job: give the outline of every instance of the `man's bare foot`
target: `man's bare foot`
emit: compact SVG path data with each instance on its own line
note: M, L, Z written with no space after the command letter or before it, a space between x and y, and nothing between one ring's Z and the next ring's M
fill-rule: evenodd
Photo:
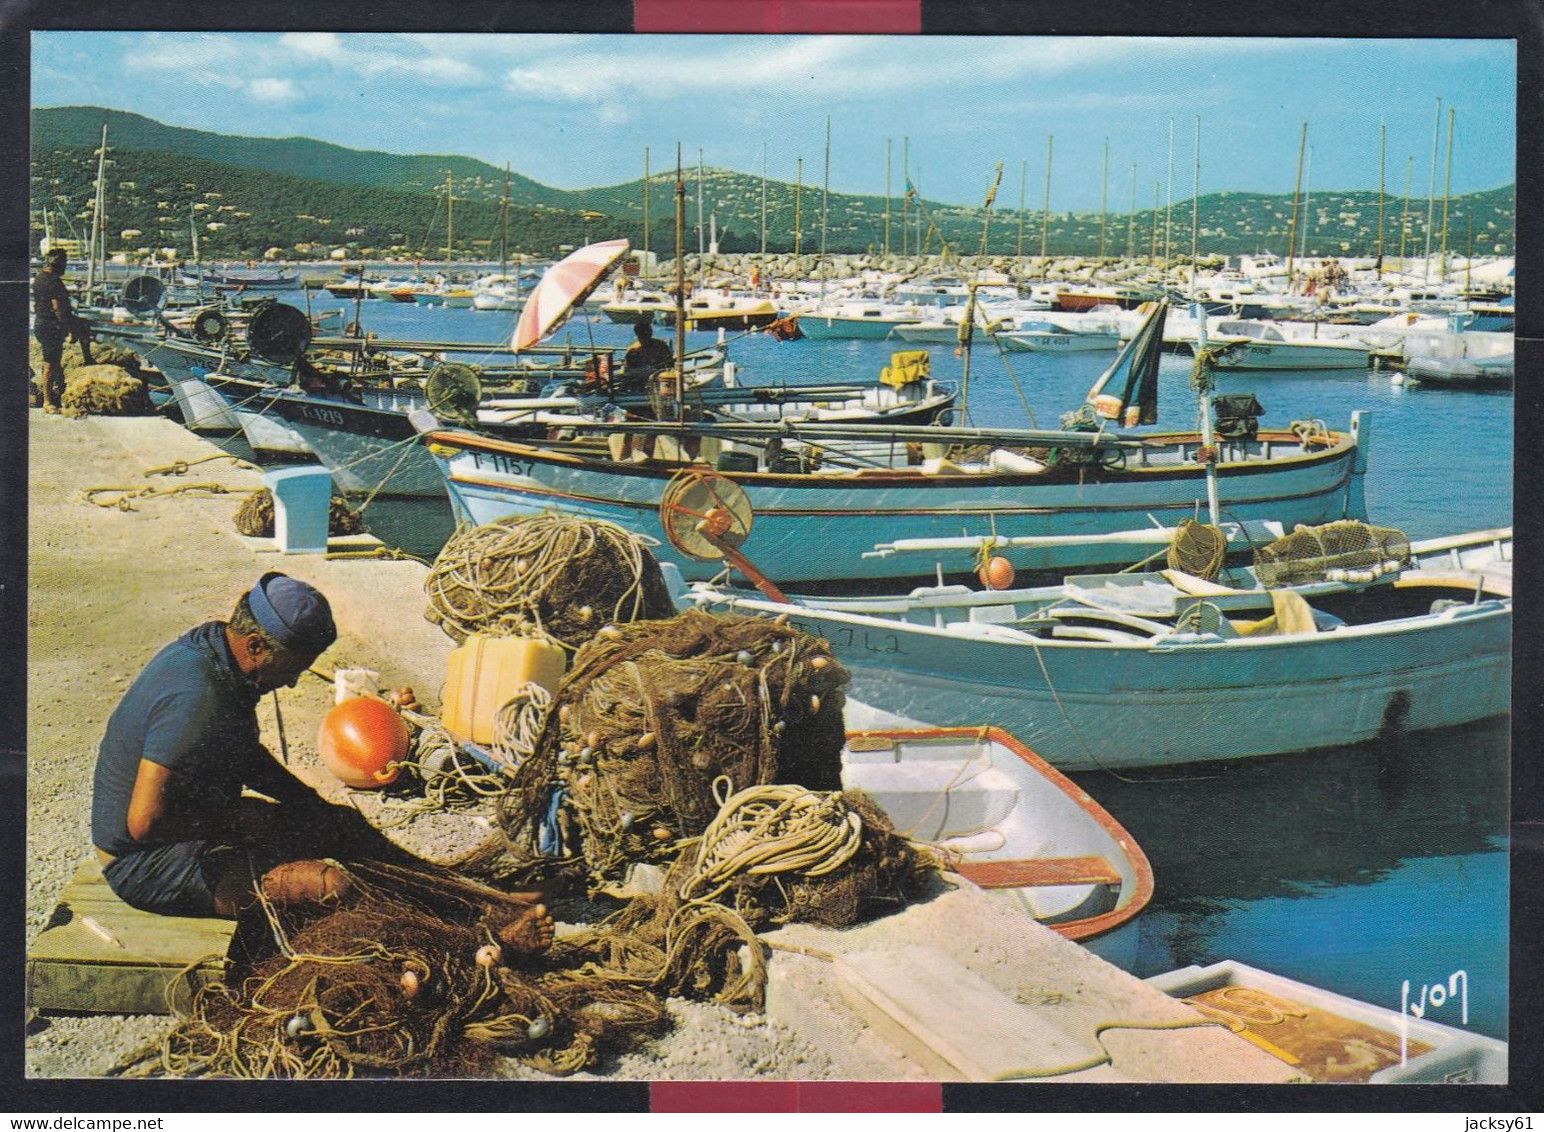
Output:
M352 891L353 881L342 868L325 860L308 859L284 863L275 867L263 875L261 885L264 896L278 905L329 905L341 902Z
M514 920L497 929L497 938L504 947L519 954L537 954L550 948L554 939L554 923L545 905L538 903L520 912Z

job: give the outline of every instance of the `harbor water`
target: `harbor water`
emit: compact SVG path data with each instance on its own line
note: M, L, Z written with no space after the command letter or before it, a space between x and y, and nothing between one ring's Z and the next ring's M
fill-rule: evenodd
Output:
M1459 970L1466 973L1468 1028L1505 1039L1508 974L1508 726L1496 720L1483 726L1393 738L1353 747L1150 774L1089 773L1078 781L1136 836L1153 862L1158 892L1142 921L1138 976L1229 958L1395 1010ZM1388 371L1371 370L1219 372L1218 392L1252 392L1264 407L1263 427L1315 419L1344 430L1353 411L1362 410L1371 426L1371 457L1365 485L1369 518L1420 539L1512 523L1513 396L1395 384ZM1111 354L999 354L990 341L977 341L971 356L968 424L1054 427L1063 413L1075 410ZM894 351L917 347L894 341L779 341L764 333L730 334L729 351L744 385L873 380ZM507 343L516 315L370 301L357 308L363 327L381 337ZM1189 429L1197 423L1188 356L1167 356L1160 370L1159 429ZM595 317L574 319L551 340L580 346L626 346L633 330ZM958 381L962 364L951 346L930 346L934 379ZM1426 1013L1431 1020L1461 1026L1457 1001ZM707 347L717 335L691 332L688 348ZM310 300L317 312L340 305L320 292ZM280 298L305 308L299 294ZM754 536L743 549L755 560Z

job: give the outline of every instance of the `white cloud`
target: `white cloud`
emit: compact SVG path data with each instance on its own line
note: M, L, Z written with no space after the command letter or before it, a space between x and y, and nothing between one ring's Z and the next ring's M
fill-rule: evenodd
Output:
M452 48L468 37L415 37L370 33L341 35L331 32L284 33L277 39L277 48L293 62L328 65L337 70L368 78L390 75L408 76L439 86L469 86L485 81L479 68L452 53L432 49L439 38L453 39Z
M157 33L148 35L124 55L123 64L126 71L171 71L186 72L193 78L244 57L245 50L232 36L224 34Z
M248 93L256 100L275 105L285 105L299 100L300 93L294 82L288 79L268 78L258 78L250 81L247 86Z
M309 58L336 61L343 59L345 54L343 43L338 35L332 32L289 32L280 36L278 42L280 48L298 53Z

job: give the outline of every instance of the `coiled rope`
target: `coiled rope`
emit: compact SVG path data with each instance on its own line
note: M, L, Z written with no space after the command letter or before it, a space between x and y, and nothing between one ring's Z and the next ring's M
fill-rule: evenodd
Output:
M846 806L839 793L819 793L794 785L763 785L749 788L724 799L731 783L721 775L713 784L721 809L703 834L693 869L679 891L682 899L691 902L711 902L729 888L739 876L798 872L810 878L831 873L852 858L860 846L863 820Z

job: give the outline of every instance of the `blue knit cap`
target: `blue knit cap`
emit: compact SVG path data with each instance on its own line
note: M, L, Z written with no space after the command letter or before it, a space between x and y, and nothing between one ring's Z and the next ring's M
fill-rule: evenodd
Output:
M269 572L249 591L248 600L254 619L277 644L296 653L315 656L326 650L336 640L337 634L329 604L324 596L310 585L278 572Z

